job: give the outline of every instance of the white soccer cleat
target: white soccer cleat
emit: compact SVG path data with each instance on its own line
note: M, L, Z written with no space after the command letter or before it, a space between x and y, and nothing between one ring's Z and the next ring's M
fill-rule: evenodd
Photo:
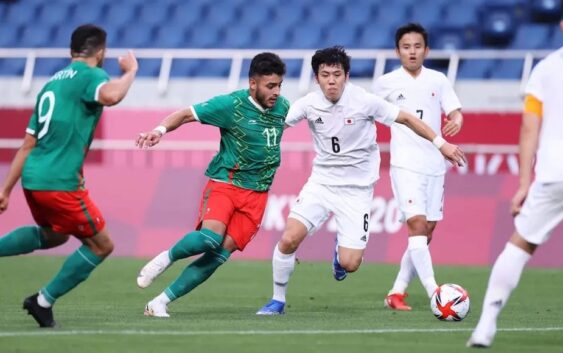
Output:
M140 288L146 288L151 285L153 281L169 267L172 263L170 259L168 254L168 250L161 253L154 258L145 265L141 270L137 278L137 283Z
M144 315L147 316L166 318L170 317L170 316L167 312L167 305L163 303L156 300L153 300L146 304L144 311Z

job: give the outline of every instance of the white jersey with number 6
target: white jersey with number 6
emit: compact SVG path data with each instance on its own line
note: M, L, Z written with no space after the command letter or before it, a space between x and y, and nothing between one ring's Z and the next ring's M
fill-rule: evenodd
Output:
M447 115L453 111L462 108L459 100L445 75L437 71L423 67L419 75L414 79L404 68L401 67L378 78L374 86L374 92L388 101L418 117L431 127L436 134L441 135L441 119L442 111ZM438 149L429 141L419 136L407 127L400 124L392 124L391 129L391 165L427 175L444 175L446 170L445 160Z
M313 170L309 180L319 184L328 185L348 185L365 186L372 185L379 177L380 154L376 139L376 129L374 120L389 126L395 121L399 113L399 108L355 85L347 83L341 97L337 103L333 103L326 99L321 91L312 92L292 103L285 122L291 127L303 119L307 119L313 137L316 156L313 163Z

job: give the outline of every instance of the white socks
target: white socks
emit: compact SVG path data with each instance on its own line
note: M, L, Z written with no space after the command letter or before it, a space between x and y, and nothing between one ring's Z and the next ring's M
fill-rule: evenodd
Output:
M165 292L160 293L158 296L153 299L153 301L157 301L166 305L170 303L171 301L169 297L167 296Z
M295 253L289 254L282 254L278 248L278 244L277 243L274 249L272 261L273 273L273 299L278 301L285 302L286 300L285 296L286 296L287 285L295 267Z
M400 267L397 277L389 294L399 293L400 294L404 294L409 284L416 275L416 270L410 256L409 249L407 248L404 253L401 260Z
M414 236L409 236L408 241L408 246L407 251L409 252L412 263L429 297L431 297L434 292L438 287L434 277L431 257L427 243L428 239L425 235L418 235Z
M532 257L529 253L511 243L507 243L504 250L497 259L492 269L487 288L484 300L481 317L475 330L473 336L478 342L490 344L496 332L496 324L498 316L506 303L511 293L518 283L520 279L523 269L528 261Z
M37 296L37 301L39 305L40 306L44 308L50 308L52 305L45 297L41 291L40 290L38 297Z

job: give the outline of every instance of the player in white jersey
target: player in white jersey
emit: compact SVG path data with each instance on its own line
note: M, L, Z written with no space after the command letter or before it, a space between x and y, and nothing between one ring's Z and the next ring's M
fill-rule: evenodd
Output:
M563 160L561 156L563 149L563 101L561 97L563 90L563 46L538 63L532 72L527 85L520 136L519 155L520 162L519 187L511 203L511 211L515 218L515 231L494 264L489 280L479 321L467 345L471 347L490 347L496 334L497 318L512 292L518 284L522 271L538 246L546 242L554 228L563 221ZM535 180L532 181L534 156L536 157ZM563 32L563 9L560 27Z
M437 223L443 218L444 177L446 170L445 160L432 144L401 124L391 124L391 165L390 172L393 191L402 214L401 221L406 223L408 230L408 245L403 255L399 272L392 288L385 300L385 305L389 308L397 310L412 310L405 302L407 286L417 274L430 298L437 287L428 246ZM413 114L426 123L439 135L441 129L446 136L452 136L459 132L463 122L460 103L450 83L444 74L422 66L429 52L427 33L420 24L410 23L397 29L395 37L396 52L401 62L401 67L376 79L374 92L388 101ZM442 129L442 111L447 115L446 123Z
M357 271L362 261L363 253L369 238L369 220L374 184L379 177L380 159L374 120L390 126L394 122L408 126L422 136L436 144L436 148L453 163L462 164L465 159L461 150L434 133L430 127L411 114L348 82L350 66L350 58L341 46L317 50L312 59L312 67L320 89L301 98L292 105L286 118L286 126L292 126L306 118L312 133L316 155L311 176L303 188L290 212L282 238L275 247L272 260L274 288L273 299L257 312L258 315L274 315L284 313L286 288L295 265L295 252L305 237L321 227L331 213L335 215L337 227L337 241L333 263L333 274L336 280L343 280L349 272Z

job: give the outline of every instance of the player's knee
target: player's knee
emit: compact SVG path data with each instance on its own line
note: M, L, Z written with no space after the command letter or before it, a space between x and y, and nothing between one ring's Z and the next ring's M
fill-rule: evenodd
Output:
M409 229L409 233L413 235L427 235L429 234L429 230L428 223L424 217L415 216L415 217L410 218L407 222L408 227Z
M300 244L300 242L298 238L292 236L287 233L284 233L284 234L278 243L278 248L282 253L286 254L290 254L295 252L298 248Z
M359 258L355 257L349 257L347 258L340 258L339 261L340 266L344 268L347 272L354 272L358 270L362 262L362 258L360 256Z

